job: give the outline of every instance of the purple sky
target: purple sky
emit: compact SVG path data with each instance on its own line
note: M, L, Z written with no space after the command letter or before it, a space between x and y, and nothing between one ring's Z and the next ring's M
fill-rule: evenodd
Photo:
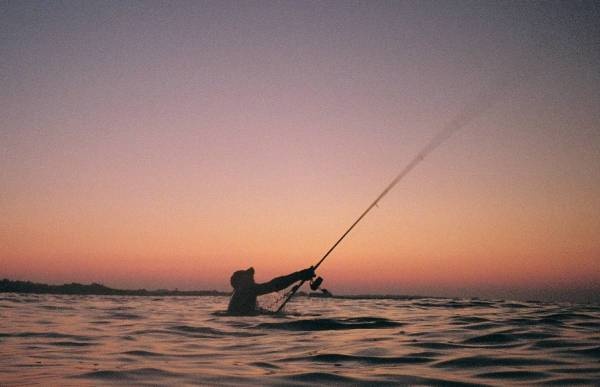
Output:
M600 19L599 2L374 2L49 2L1 1L0 6L0 236L0 277L56 282L99 281L118 287L227 288L231 271L254 264L259 278L283 273L313 264L426 142L458 115L488 101L492 107L469 120L464 128L412 172L350 236L322 268L334 292L418 293L436 295L597 300L600 265Z

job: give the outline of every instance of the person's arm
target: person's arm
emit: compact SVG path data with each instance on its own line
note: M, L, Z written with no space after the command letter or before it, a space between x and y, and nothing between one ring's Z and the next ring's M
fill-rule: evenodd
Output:
M256 284L255 288L257 295L262 295L278 291L284 289L292 284L297 281L304 280L309 280L315 276L314 270L312 267L307 269L295 272L291 274L285 276L277 277L268 282L260 284Z

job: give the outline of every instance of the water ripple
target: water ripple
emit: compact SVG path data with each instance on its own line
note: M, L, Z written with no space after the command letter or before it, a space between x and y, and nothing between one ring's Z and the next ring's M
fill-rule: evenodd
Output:
M432 361L430 357L414 356L388 357L366 356L360 356L337 354L329 354L325 353L311 356L292 358L283 359L280 361L307 361L331 363L356 362L376 365L389 364L404 364L427 363Z
M228 299L224 297L163 297L73 296L0 294L0 385L244 385L425 385L596 384L600 377L600 307L593 305L573 305L525 302L430 298L361 300L299 298L290 304L290 314L237 317L225 315Z
M531 366L564 364L563 362L555 360L542 359L518 357L500 357L478 356L467 356L439 362L434 365L437 367L460 368L470 369L473 368L507 366Z
M520 340L519 338L512 334L506 333L490 333L470 338L463 341L464 344L499 344L512 343Z
M97 379L129 380L149 379L150 380L161 378L172 378L180 375L176 373L170 372L157 368L136 368L138 369L122 370L103 370L88 372L74 377Z
M274 329L300 331L342 330L359 329L368 329L391 328L402 326L403 324L383 318L371 317L359 317L355 318L320 319L312 319L298 320L286 322L268 323L260 323L257 328L268 329Z

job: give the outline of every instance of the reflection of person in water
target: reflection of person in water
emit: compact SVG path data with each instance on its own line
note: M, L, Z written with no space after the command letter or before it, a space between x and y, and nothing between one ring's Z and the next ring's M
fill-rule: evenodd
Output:
M268 282L259 284L254 282L254 270L251 266L249 269L234 272L230 279L231 284L234 289L228 308L228 313L236 315L249 315L258 313L256 302L257 296L279 291L289 286L297 281L305 280L309 280L315 276L314 270L312 267L304 270L298 271L288 275L275 278Z

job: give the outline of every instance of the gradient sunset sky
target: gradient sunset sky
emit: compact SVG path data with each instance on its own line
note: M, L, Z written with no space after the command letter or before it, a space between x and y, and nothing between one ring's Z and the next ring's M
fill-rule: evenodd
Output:
M0 277L50 283L97 282L120 288L228 289L232 271L254 265L258 282L314 264L391 180L440 129L485 100L491 107L471 117L464 127L412 171L337 248L318 271L332 293L381 293L587 301L600 298L600 2L365 1L305 2L0 1Z

